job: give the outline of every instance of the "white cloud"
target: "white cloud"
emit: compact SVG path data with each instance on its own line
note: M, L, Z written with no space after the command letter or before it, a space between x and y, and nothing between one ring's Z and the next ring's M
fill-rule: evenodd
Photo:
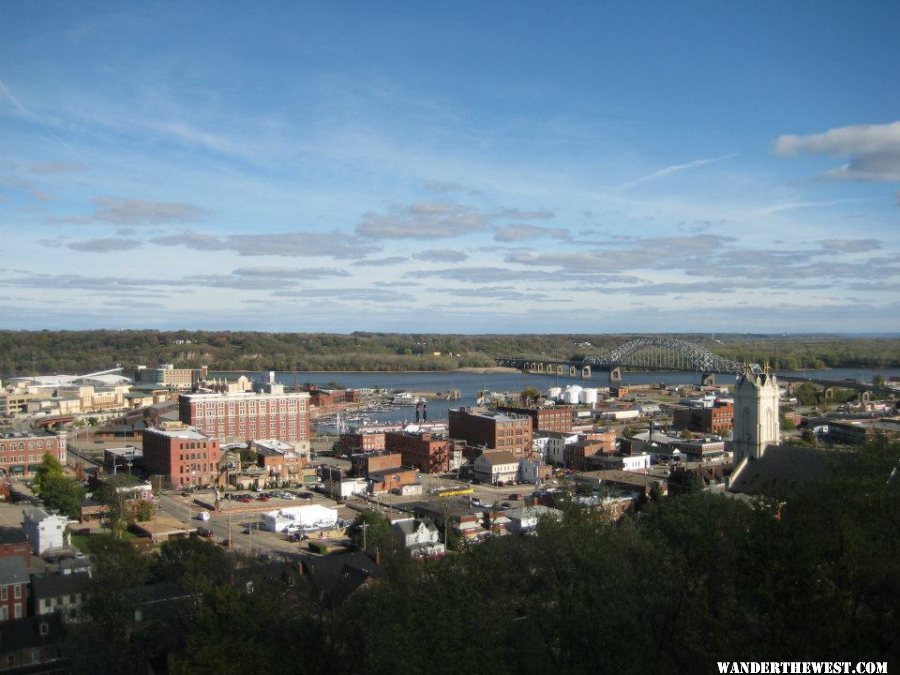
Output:
M785 156L793 156L803 154L819 154L833 156L850 156L850 161L823 174L825 178L840 180L882 181L891 182L900 181L900 121L878 125L860 125L835 128L820 134L802 135L784 135L775 140L774 148L776 153Z
M431 249L424 250L413 255L415 259L437 262L460 262L468 259L468 254L462 251L451 249Z

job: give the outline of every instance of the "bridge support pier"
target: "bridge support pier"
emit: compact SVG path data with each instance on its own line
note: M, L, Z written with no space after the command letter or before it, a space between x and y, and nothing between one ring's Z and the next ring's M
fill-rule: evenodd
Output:
M617 367L609 370L609 383L612 384L617 384L617 385L622 383L622 373L621 368Z
M712 373L708 374L704 374L702 378L702 386L716 386L716 381L715 374Z
M591 367L588 365L582 367L581 372L581 379L591 379L592 374L591 373Z

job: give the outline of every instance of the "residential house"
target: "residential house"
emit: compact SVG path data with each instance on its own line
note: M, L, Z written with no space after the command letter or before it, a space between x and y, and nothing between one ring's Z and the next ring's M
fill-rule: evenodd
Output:
M30 579L27 566L19 556L0 558L0 622L5 622L14 619L23 619L27 614Z
M24 511L23 518L23 528L31 542L33 554L41 555L50 550L61 549L68 547L68 533L66 528L69 520L66 516L50 513L40 508L29 508Z
M429 557L443 555L446 551L445 545L440 542L440 531L430 519L405 518L392 521L391 527L394 535L403 547L414 557Z

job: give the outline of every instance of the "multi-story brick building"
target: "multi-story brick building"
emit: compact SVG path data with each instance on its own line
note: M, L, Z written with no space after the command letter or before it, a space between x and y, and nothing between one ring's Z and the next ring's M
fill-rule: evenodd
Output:
M371 473L401 468L403 463L400 453L389 453L383 452L380 453L355 455L351 457L351 474L360 477L366 477Z
M29 476L39 467L45 454L49 454L56 458L61 464L65 465L67 461L66 446L66 436L63 431L57 434L33 432L28 433L20 432L7 432L0 435L0 469L8 475L19 476Z
M452 442L448 439L436 436L428 432L397 431L385 433L385 447L388 452L400 453L403 465L409 467L415 467L423 473L443 473L450 470L449 461Z
M169 424L164 428L153 428L145 430L143 436L143 461L145 469L150 475L164 475L173 487L209 485L216 483L219 476L218 465L221 455L220 442L184 425Z
M348 456L356 454L378 452L385 450L385 432L367 432L355 431L341 434L337 444L337 450L338 454Z
M498 411L531 417L533 431L551 431L564 433L572 430L573 420L573 406L533 407L503 406L498 406Z
M27 612L28 595L30 580L28 569L23 560L17 556L0 558L0 622L24 618Z
M276 440L258 440L253 442L253 449L257 452L258 466L267 470L271 478L275 478L282 481L299 482L302 470L306 467L308 460L307 456L295 451L292 445Z
M732 404L716 402L713 407L681 407L673 409L673 425L675 429L689 430L704 433L712 433L716 434L726 431L731 430L733 425L734 409Z
M243 440L276 439L294 444L298 451L306 454L309 450L309 393L239 393L217 394L184 394L179 396L179 417L182 422L196 428L206 435L221 439L239 439Z
M163 364L156 368L149 369L139 365L135 375L136 382L144 384L152 384L160 388L179 390L190 390L195 383L206 377L207 371L205 367L200 369L176 368L171 364Z
M517 457L530 457L532 453L532 419L526 416L476 409L459 408L449 410L449 437L464 439L469 447L479 447L508 451Z

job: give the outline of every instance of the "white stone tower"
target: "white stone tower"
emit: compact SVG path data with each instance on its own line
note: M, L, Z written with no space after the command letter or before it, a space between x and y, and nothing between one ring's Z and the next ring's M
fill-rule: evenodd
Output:
M778 390L775 376L769 373L768 365L763 370L757 365L745 367L744 373L738 377L734 391L734 411L733 440L732 444L735 467L745 458L756 459L762 457L768 445L777 445L780 441L780 426Z

